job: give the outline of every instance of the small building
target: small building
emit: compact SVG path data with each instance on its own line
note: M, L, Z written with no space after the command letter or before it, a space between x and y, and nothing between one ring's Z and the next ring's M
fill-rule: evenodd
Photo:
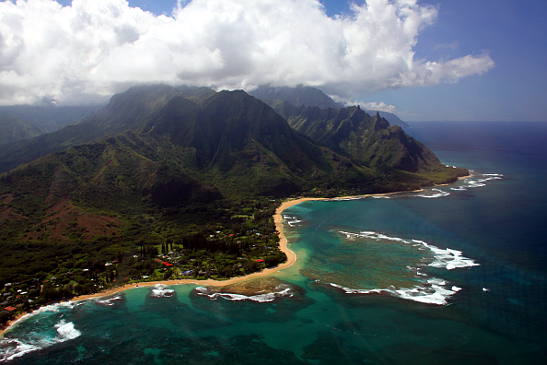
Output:
M7 306L9 307L5 307L4 310L11 312L16 311L14 310L18 309L12 306Z

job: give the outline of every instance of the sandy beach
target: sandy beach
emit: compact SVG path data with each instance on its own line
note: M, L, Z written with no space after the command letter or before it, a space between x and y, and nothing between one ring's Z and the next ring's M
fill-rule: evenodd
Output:
M112 288L92 294L79 296L73 298L67 301L77 302L97 298L110 296L130 289L154 286L158 284L169 285L176 285L193 284L197 285L221 287L237 283L248 280L267 276L290 267L297 261L297 256L292 250L288 248L288 241L284 232L283 217L282 212L288 208L307 201L332 201L358 199L363 199L369 197L382 197L405 193L421 192L423 189L410 191L344 196L329 198L305 197L284 201L276 210L274 217L275 227L279 234L279 242L280 250L285 253L287 257L287 261L273 268L268 268L261 271L243 276L235 277L225 280L220 280L208 279L204 280L196 279L186 279L159 281L152 281L126 284L122 286ZM0 331L0 338L14 325L28 316L33 314L32 313L23 313L16 318L8 322L7 327ZM461 178L464 179L470 177L470 175Z

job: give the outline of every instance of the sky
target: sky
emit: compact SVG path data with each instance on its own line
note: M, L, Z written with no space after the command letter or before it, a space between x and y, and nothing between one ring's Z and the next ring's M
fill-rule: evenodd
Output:
M14 0L0 2L0 104L56 103L61 104L98 103L136 83L162 82L248 90L259 85L285 86L306 85L319 87L337 100L369 108L394 112L406 121L499 121L546 121L547 61L546 23L547 1L542 0L254 0Z

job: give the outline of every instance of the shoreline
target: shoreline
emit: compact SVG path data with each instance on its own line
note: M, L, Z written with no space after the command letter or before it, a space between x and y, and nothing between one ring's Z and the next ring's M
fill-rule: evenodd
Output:
M288 240L284 232L283 217L283 211L293 206L309 201L331 201L354 200L363 199L371 197L387 197L398 194L422 192L424 188L408 191L400 191L384 193L372 193L359 195L332 197L333 198L311 197L302 197L283 201L277 208L273 216L275 226L279 236L279 244L280 250L287 255L287 261L273 268L267 268L261 271L224 280L208 279L186 279L155 281L142 282L126 284L91 294L81 295L67 300L64 302L79 302L87 300L111 296L132 289L146 287L151 287L159 284L164 285L187 285L191 284L198 285L220 287L270 275L293 266L297 260L297 255L288 246ZM8 322L5 328L0 330L0 340L15 325L43 307L41 307L31 312L23 313ZM466 176L458 177L458 181L473 177L472 173ZM433 186L442 186L452 184L448 183L446 184L436 184Z

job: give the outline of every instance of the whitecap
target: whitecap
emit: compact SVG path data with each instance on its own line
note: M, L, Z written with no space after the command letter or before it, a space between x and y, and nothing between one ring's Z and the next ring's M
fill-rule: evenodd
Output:
M101 298L99 298L94 300L96 304L97 304L105 306L113 306L118 302L124 301L124 297L122 293L111 297Z
M63 342L69 340L74 339L80 336L81 332L76 329L73 322L66 322L65 320L61 320L60 322L55 325L55 327L59 336L58 338L58 342Z
M448 299L462 289L453 285L450 290L443 286L447 284L443 279L428 279L428 284L420 285L410 288L402 288L398 289L394 288L370 289L355 289L346 287L333 283L329 283L330 286L343 290L347 294L386 294L403 299L427 304L444 305L448 305ZM439 284L430 283L430 280ZM443 282L444 284L439 283Z
M366 239L370 239L378 241L387 241L398 242L406 244L412 244L415 248L418 244L418 250L422 250L427 249L433 253L435 260L428 265L432 267L445 268L449 270L466 267L479 266L479 264L472 259L463 256L461 251L450 249L442 249L436 246L422 240L412 239L408 240L403 238L390 236L378 232L370 231L363 231L356 233L345 231L339 231L339 233L345 235L347 240L354 240L358 238Z
M431 194L417 194L416 196L424 198L436 198L445 197L450 195L450 193L437 188L433 188L432 190L431 188Z
M438 247L420 240L412 240L413 242L420 243L425 247L429 249L434 255L434 261L428 266L439 268L444 268L448 270L452 270L458 268L472 267L481 265L471 259L463 256L462 252L460 251L447 248L448 249L442 249Z
M81 336L81 332L75 328L74 322L67 322L64 320L60 320L54 327L56 330L56 337L47 337L43 334L39 334L31 333L30 339L26 339L10 338L0 339L0 362L10 361L14 359L22 356L28 353L46 348L56 344L72 340ZM32 339L38 335L42 337L38 340Z
M22 356L26 354L40 349L40 347L22 342L16 339L0 339L0 362L10 361L14 359Z
M175 291L162 284L157 284L152 288L150 296L156 298L172 297L174 295Z
M291 227L293 227L298 224L303 222L303 221L294 216L287 215L283 215L283 217L288 225Z
M294 293L291 288L284 285L280 285L275 289L279 290L274 292L254 295L248 296L240 294L229 293L219 292L212 292L208 289L203 287L197 287L195 290L197 295L206 296L212 300L216 300L219 298L230 301L251 301L261 303L271 302L283 297L293 297Z
M410 242L402 238L389 236L383 234L378 232L370 231L362 231L358 233L349 232L345 231L338 231L347 237L347 239L354 239L359 238L372 239L378 241L392 241L406 243Z

